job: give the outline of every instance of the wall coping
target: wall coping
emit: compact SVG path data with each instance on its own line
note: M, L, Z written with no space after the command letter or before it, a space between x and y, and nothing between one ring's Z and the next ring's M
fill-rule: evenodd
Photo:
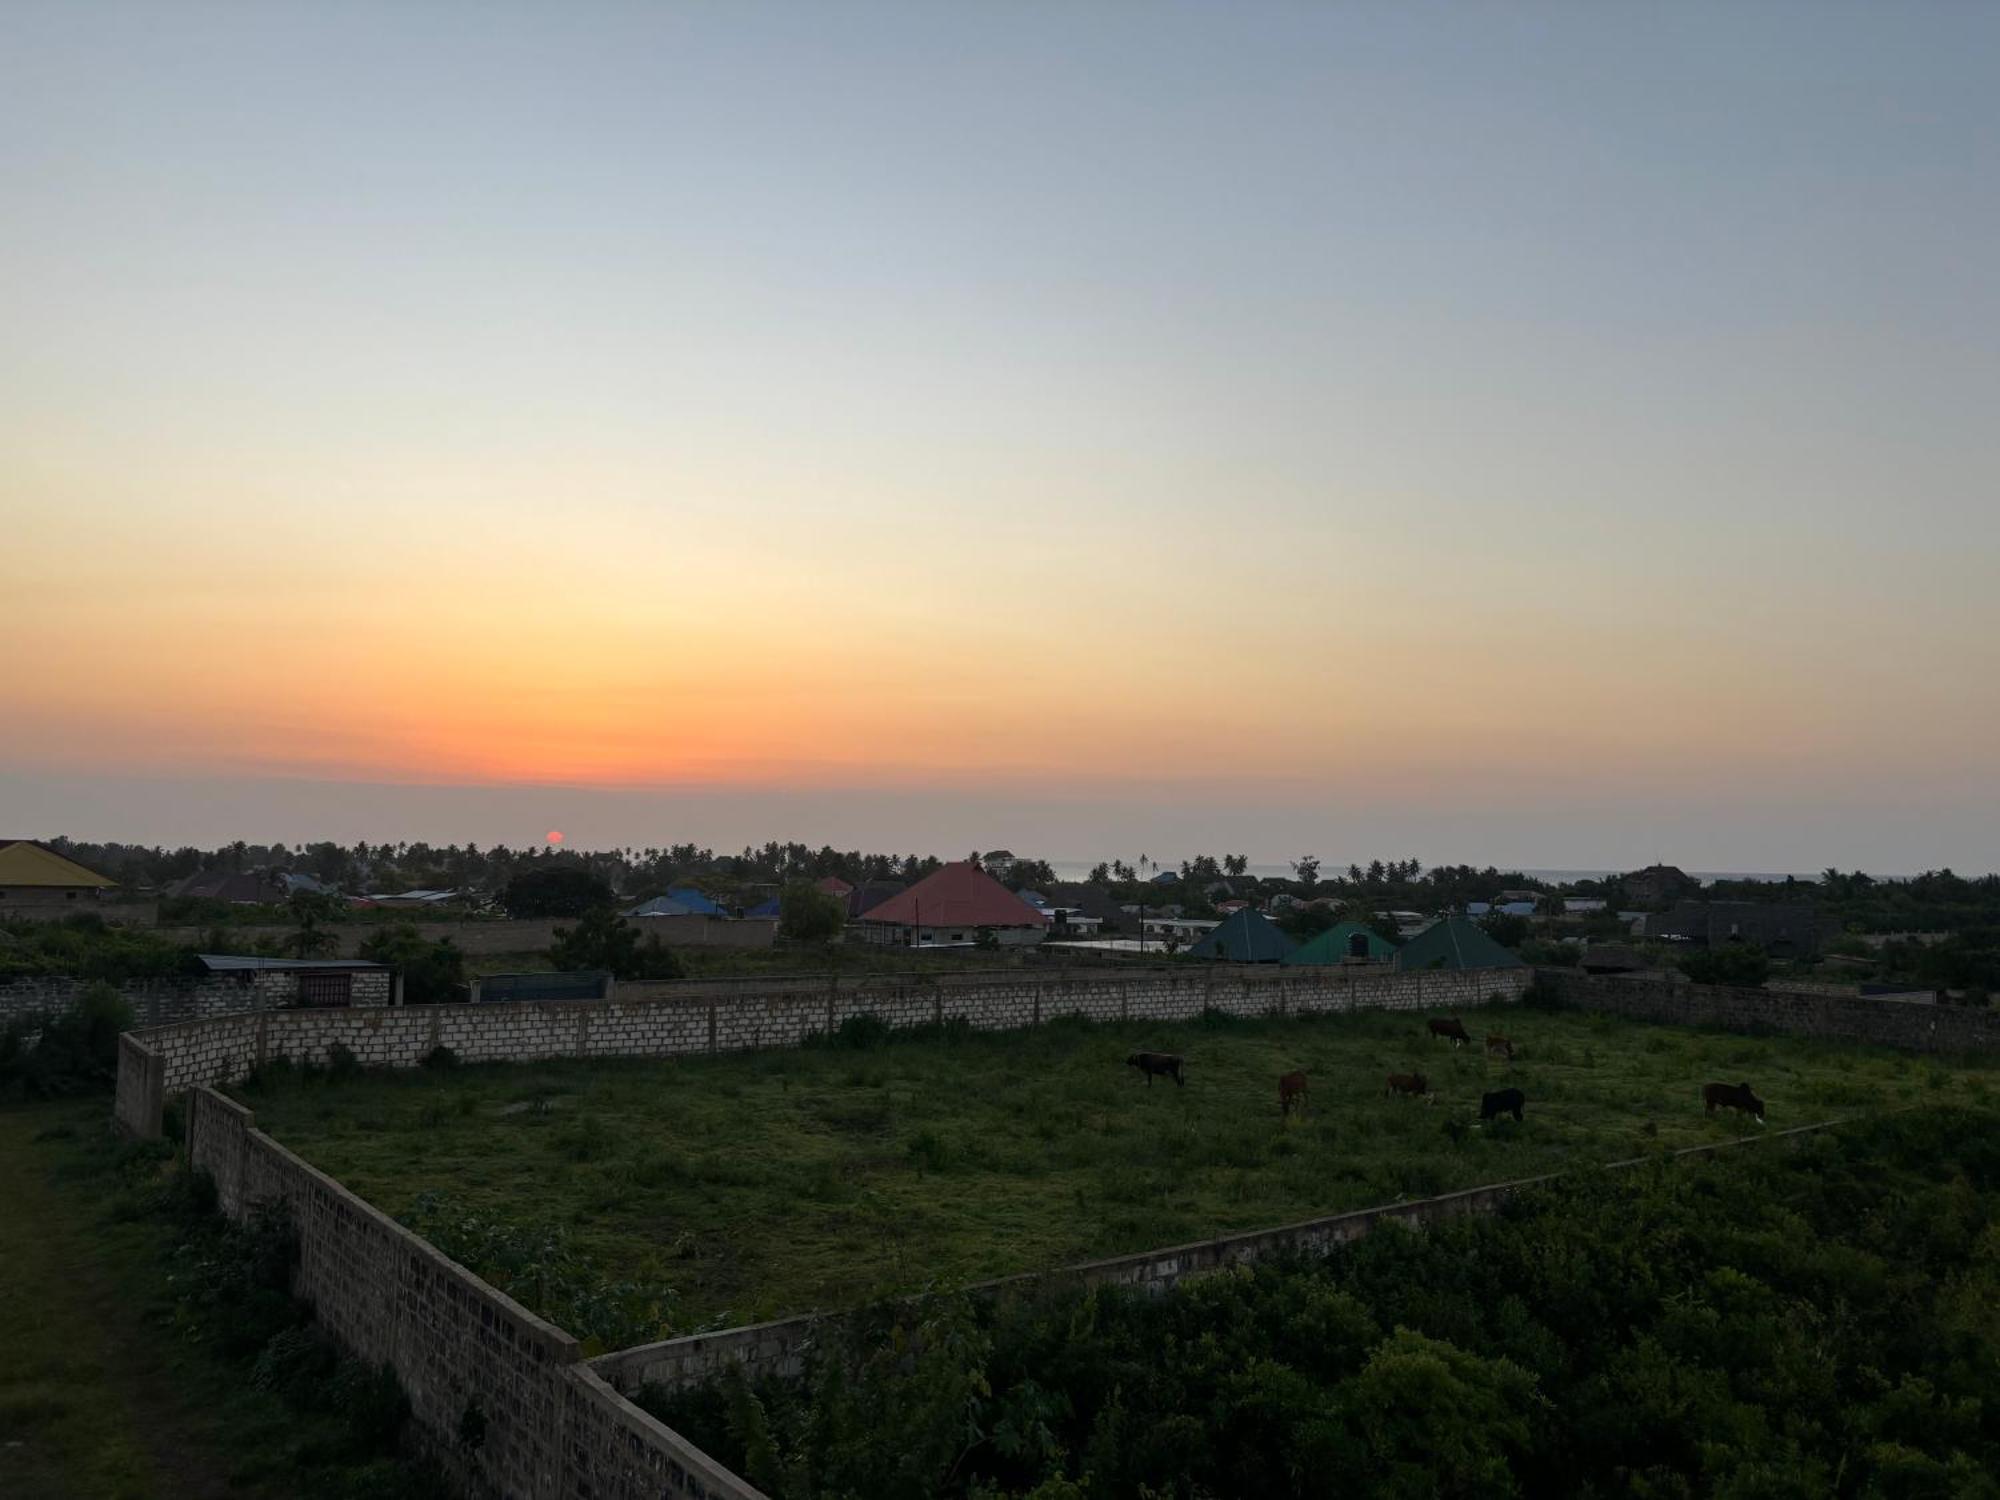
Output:
M1850 1115L1778 1130L1466 1188L1418 1199L1409 1199L1139 1251L969 1283L954 1290L967 1295L989 1296L1019 1287L1080 1281L1090 1286L1117 1282L1123 1273L1168 1260L1196 1261L1201 1268L1175 1279L1177 1284L1247 1258L1231 1253L1276 1238L1305 1241L1317 1238L1354 1239L1361 1235L1339 1233L1346 1228L1366 1231L1386 1221L1409 1222L1414 1229L1431 1220L1490 1210L1505 1199L1550 1184L1825 1131L1858 1118ZM615 1377L629 1368L699 1353L708 1343L750 1344L769 1334L797 1346L816 1327L852 1316L862 1309L814 1311L765 1322L711 1330L607 1352L584 1363ZM912 1304L922 1299L914 1296L895 1300Z

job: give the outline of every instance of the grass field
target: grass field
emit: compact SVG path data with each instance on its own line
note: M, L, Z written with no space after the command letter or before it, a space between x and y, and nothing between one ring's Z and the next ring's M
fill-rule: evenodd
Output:
M1759 1131L1755 1123L1701 1112L1702 1082L1749 1080L1767 1101L1772 1128L1927 1100L1985 1100L1997 1079L1992 1066L1787 1038L1754 1038L1574 1014L1503 1008L1464 1016L1475 1037L1503 1028L1518 1044L1513 1064L1428 1039L1418 1017L1382 1014L1291 1020L1046 1027L1032 1032L892 1039L864 1049L837 1047L681 1060L517 1065L308 1079L282 1071L242 1090L265 1129L391 1213L406 1216L424 1193L441 1193L450 1214L562 1233L564 1245L609 1277L671 1288L677 1304L661 1333L846 1305L877 1295L1028 1270ZM1146 1085L1121 1059L1139 1046L1185 1054L1188 1086ZM1475 1125L1479 1093L1514 1084L1528 1096L1525 1124ZM1309 1071L1314 1095L1305 1119L1280 1121L1275 1078L1293 1067ZM1385 1073L1424 1070L1438 1095L1434 1105L1383 1097ZM502 1284L536 1306L536 1283L517 1274Z
M336 1418L302 1411L253 1386L249 1358L227 1358L216 1346L214 1327L190 1312L184 1300L200 1259L213 1253L213 1241L163 1207L172 1151L165 1141L135 1147L112 1140L107 1096L0 1108L0 1495L10 1500L275 1500L417 1493L397 1486L397 1465L352 1458Z

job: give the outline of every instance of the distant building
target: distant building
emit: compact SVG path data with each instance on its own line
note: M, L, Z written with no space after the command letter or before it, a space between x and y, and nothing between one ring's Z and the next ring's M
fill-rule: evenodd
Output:
M887 901L908 888L904 882L891 880L865 881L850 888L845 897L848 920L856 920L865 912Z
M815 883L816 889L835 898L844 900L855 888L853 884L837 876L826 876Z
M116 882L33 840L9 840L0 842L0 917L9 907L95 901Z
M461 893L455 889L435 889L425 888L393 893L371 894L368 899L374 906L390 908L430 908L457 904L461 898Z
M1298 947L1296 941L1259 912L1247 908L1233 913L1201 938L1189 951L1191 957L1227 962L1252 963L1280 963Z
M696 915L693 909L666 896L660 896L645 901L625 910L623 914L626 918L639 919Z
M1342 922L1315 937L1286 956L1282 962L1288 965L1386 966L1394 961L1399 947L1371 929L1354 922Z
M1436 969L1474 969L1522 966L1522 960L1491 937L1476 922L1454 915L1445 917L1411 938L1396 954L1396 968L1405 971Z
M1214 919L1190 918L1182 916L1177 911L1165 912L1155 915L1150 912L1143 919L1141 934L1143 939L1163 946L1174 945L1183 947L1197 942L1222 924Z
M1605 911L1608 903L1600 898L1586 898L1566 897L1561 900L1562 914L1570 916L1591 915Z
M167 887L164 893L167 898L215 901L231 904L283 904L291 893L279 873L267 870L242 871L221 869L209 869L189 875ZM378 903L382 898L370 898Z
M668 899L681 905L693 914L714 917L724 917L728 915L724 908L698 890L691 888L673 888L666 893Z
M1656 864L1622 877L1622 885L1629 900L1640 905L1656 907L1665 906L1697 894L1701 887L1701 882L1673 865Z
M1101 934L1137 933L1138 929L1136 914L1126 913L1104 888L1081 882L1061 882L1052 885L1047 893L1051 911L1062 909L1080 913L1095 920Z
M990 932L999 943L1010 946L1039 944L1046 937L1050 923L1049 915L1026 904L974 862L952 862L862 914L858 920L864 938L871 942L918 947L969 945L978 941L982 931Z
M1709 902L1683 901L1666 914L1647 918L1646 935L1672 941L1693 943L1715 948L1738 942L1758 946L1776 958L1814 957L1837 926L1810 903Z
M247 955L203 954L196 956L209 975L232 977L260 999L245 1004L244 1008L315 1008L401 1004L401 989L394 972L383 964L357 959L286 959Z
M1080 908L1050 905L1041 908L1050 920L1048 936L1051 940L1068 939L1080 940L1093 939L1099 936L1105 924L1103 917L1090 914Z

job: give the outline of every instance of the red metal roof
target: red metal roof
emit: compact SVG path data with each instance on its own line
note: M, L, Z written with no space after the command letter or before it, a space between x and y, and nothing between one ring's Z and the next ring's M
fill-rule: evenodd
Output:
M836 898L844 897L851 893L854 888L852 884L837 876L827 876L816 882L816 889Z
M916 884L863 913L860 920L905 925L968 927L1047 927L1048 917L1019 899L973 862L956 862L945 865Z

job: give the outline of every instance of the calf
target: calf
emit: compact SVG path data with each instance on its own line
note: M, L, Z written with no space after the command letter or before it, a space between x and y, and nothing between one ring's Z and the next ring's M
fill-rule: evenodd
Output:
M1523 1118L1524 1095L1517 1087L1482 1094L1480 1117L1482 1122L1490 1121L1501 1115L1511 1113L1518 1124Z
M1428 1097L1429 1091L1428 1081L1423 1074L1392 1074L1388 1076L1388 1087L1387 1096L1392 1097L1399 1094L1412 1097Z
M1456 1017L1444 1020L1432 1019L1428 1021L1428 1031L1433 1038L1442 1037L1450 1040L1455 1047L1468 1044L1469 1036L1461 1022Z
M1171 1076L1178 1086L1185 1086L1182 1074L1182 1059L1179 1055L1151 1052L1138 1052L1127 1057L1126 1063L1139 1069L1145 1076L1149 1087L1156 1075Z
M1507 1037L1490 1033L1485 1039L1485 1049L1488 1055L1501 1055L1511 1062L1513 1058L1513 1045Z
M1764 1124L1765 1105L1747 1083L1730 1084L1708 1083L1701 1089L1706 1114L1713 1114L1717 1107L1731 1108L1753 1116L1760 1125Z
M1304 1071L1294 1071L1281 1076L1279 1080L1279 1093L1281 1108L1281 1118L1289 1114L1295 1103L1303 1115L1308 1096L1308 1078Z

